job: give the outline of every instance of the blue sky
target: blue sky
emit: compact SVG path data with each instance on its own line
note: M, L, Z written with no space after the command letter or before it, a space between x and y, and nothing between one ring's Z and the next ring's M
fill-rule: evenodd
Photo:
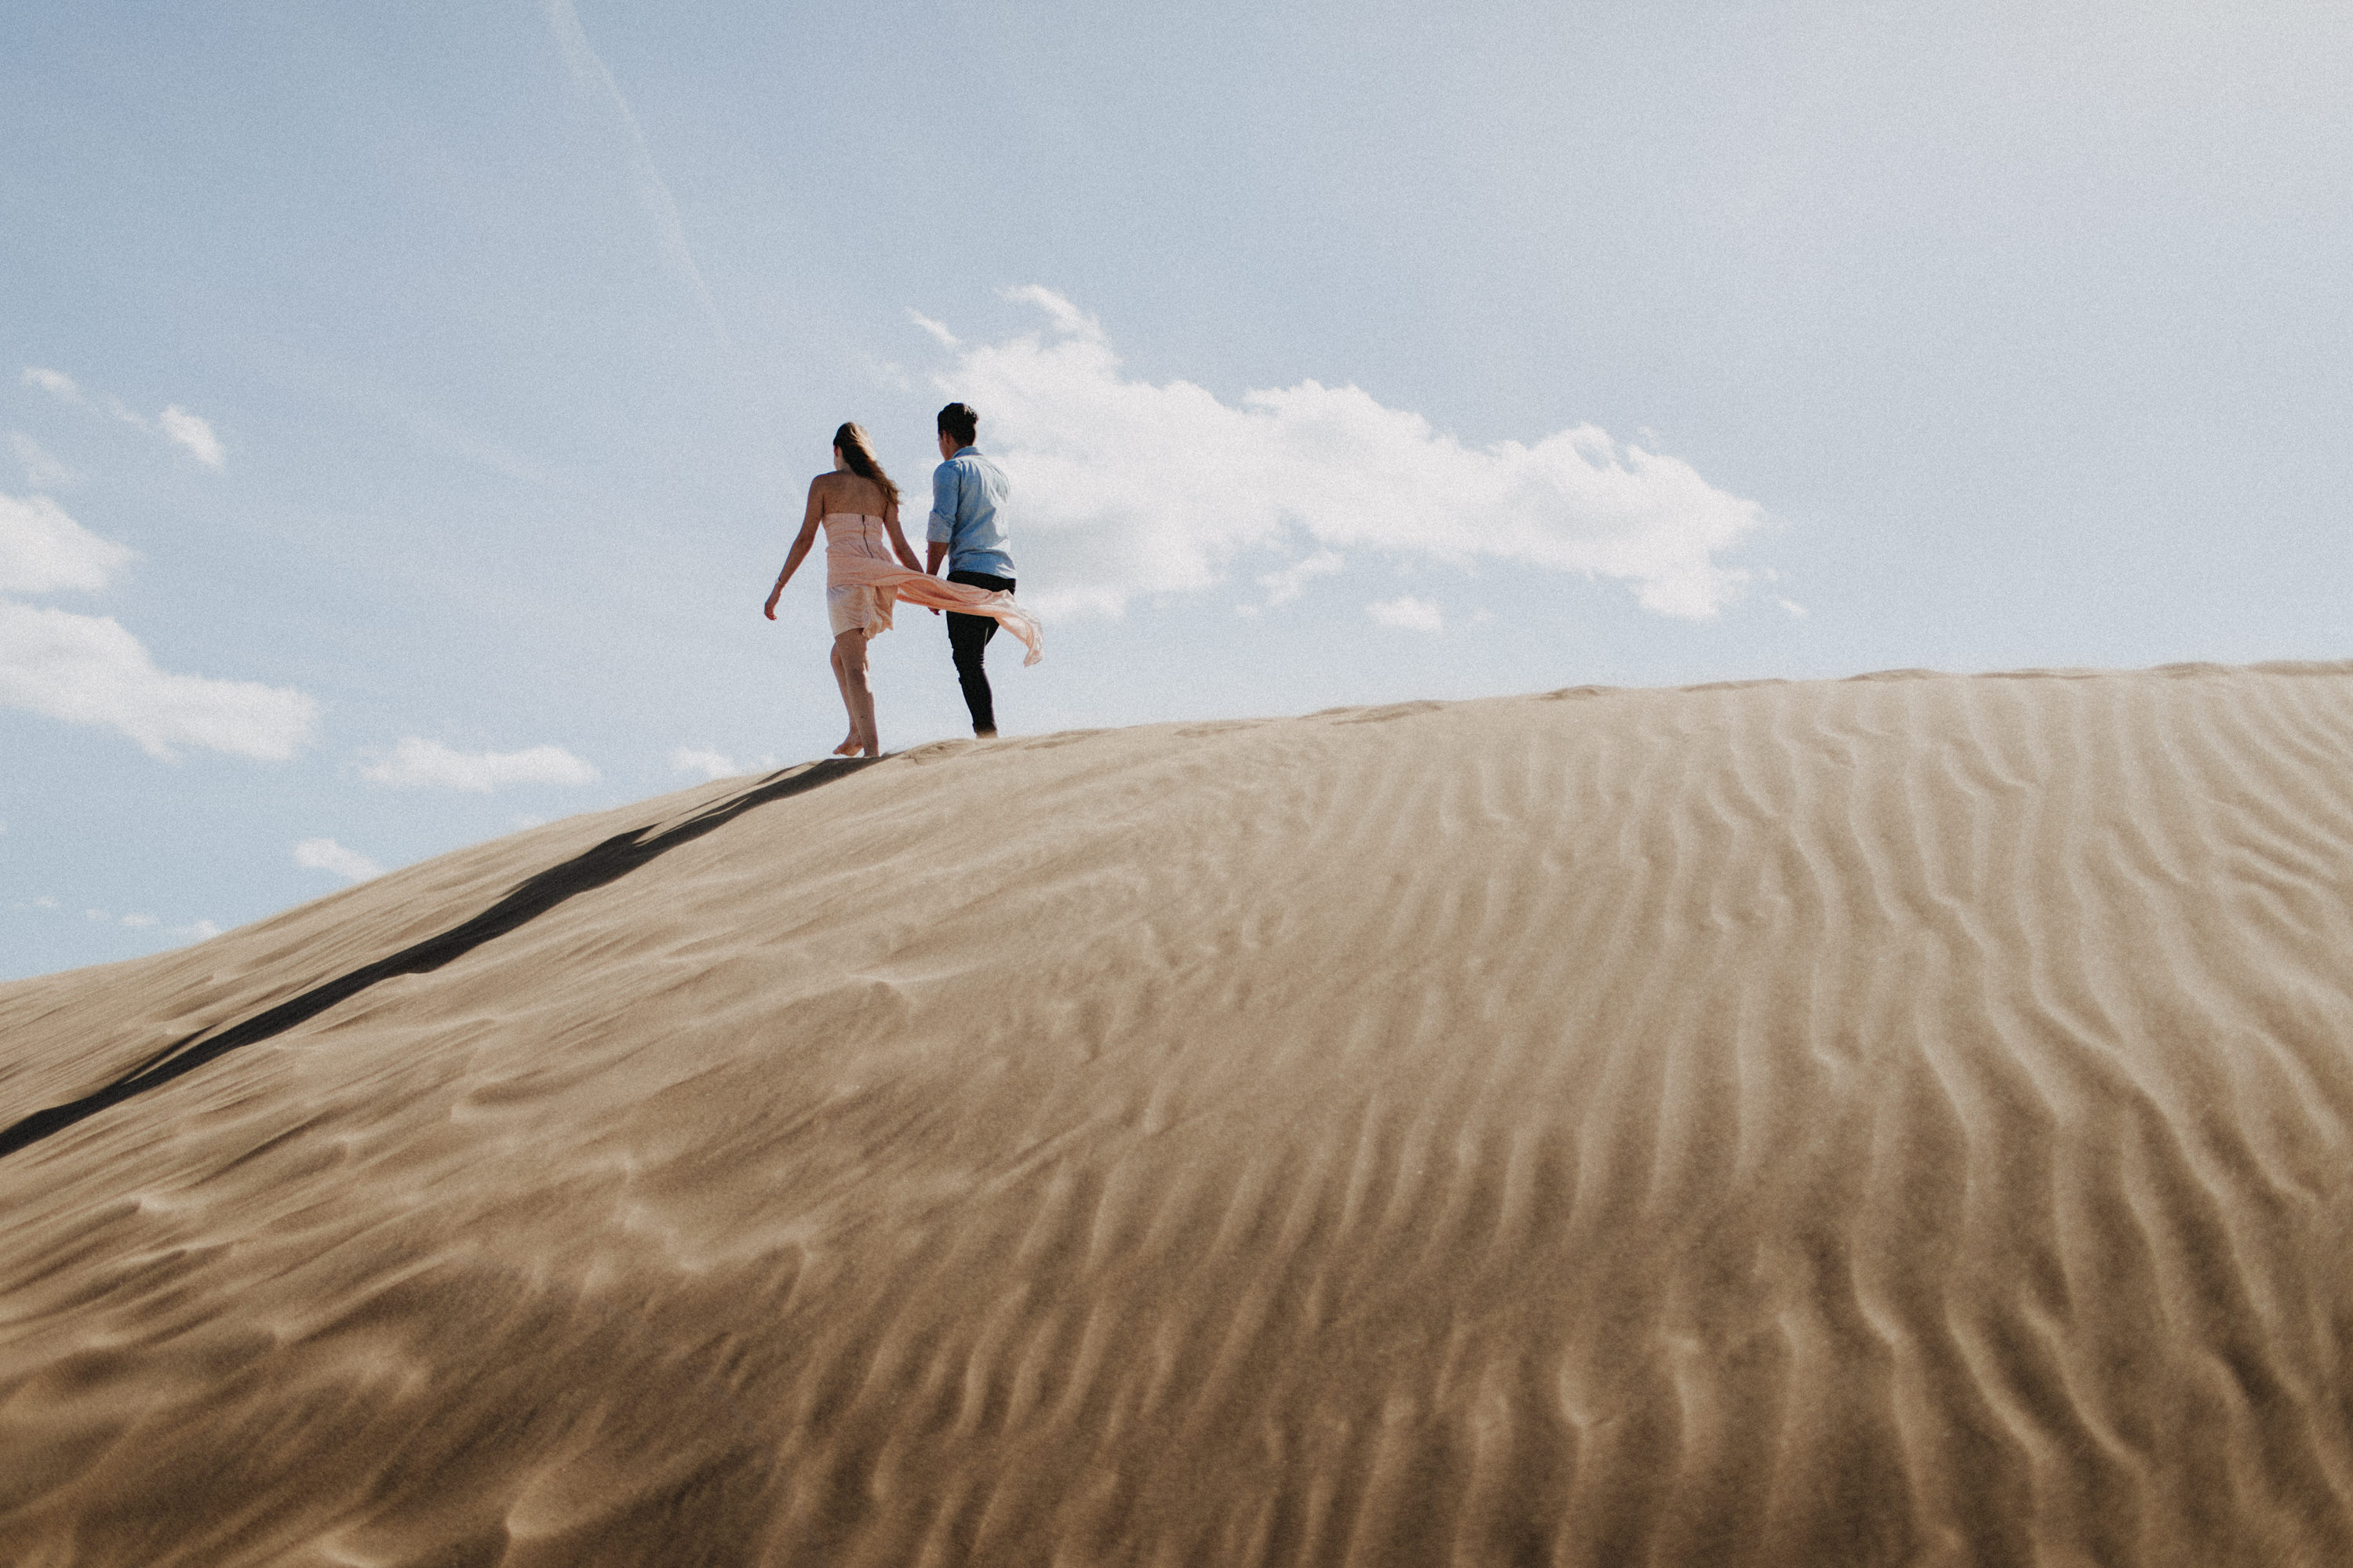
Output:
M517 826L822 752L841 733L816 577L795 583L775 626L757 613L836 422L865 422L896 478L924 494L937 404L967 396L1011 475L1021 591L1048 618L1047 661L994 660L1008 732L1611 683L2345 656L2353 462L2353 16L2340 6L1752 5L1176 7L491 4L47 6L7 0L0 34L0 977L145 953ZM963 730L941 626L913 615L874 648L883 739L896 748Z

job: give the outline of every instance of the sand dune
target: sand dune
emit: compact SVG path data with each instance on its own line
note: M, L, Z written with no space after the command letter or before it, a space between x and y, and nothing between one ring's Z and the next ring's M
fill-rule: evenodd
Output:
M1610 690L962 744L712 786L449 855L172 955L0 986L0 1121L69 1104L239 1029L233 1045L72 1120L25 1129L0 1164L0 1559L12 1564L2348 1563L2353 1550L2353 665Z

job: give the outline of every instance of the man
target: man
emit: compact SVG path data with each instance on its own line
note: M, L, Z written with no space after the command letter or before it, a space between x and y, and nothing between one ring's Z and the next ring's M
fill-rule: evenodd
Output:
M948 564L947 581L1012 594L1016 587L1001 510L1009 490L1003 470L976 450L977 415L969 405L957 401L941 409L937 416L938 444L943 461L934 474L934 504L928 522L927 574L937 574L944 556ZM984 648L998 629L998 621L986 616L949 613L946 618L954 662L977 738L993 738L997 733L991 689L984 668Z

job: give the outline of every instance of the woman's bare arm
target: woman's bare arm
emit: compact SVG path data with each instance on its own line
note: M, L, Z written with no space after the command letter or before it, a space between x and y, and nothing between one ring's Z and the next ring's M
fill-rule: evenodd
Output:
M811 484L803 523L764 608L765 618L776 620L776 606L786 585L810 551L822 516L823 481L829 476L820 475Z
M908 570L920 572L923 570L904 537L899 517L899 503L896 497L886 499L883 519L892 549L898 558Z

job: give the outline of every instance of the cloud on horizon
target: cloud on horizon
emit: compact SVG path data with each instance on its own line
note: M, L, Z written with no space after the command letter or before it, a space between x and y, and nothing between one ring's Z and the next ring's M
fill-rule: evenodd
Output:
M1388 627L1436 635L1443 632L1443 616L1439 606L1410 595L1406 595L1366 605L1366 613L1375 622Z
M1261 575L1257 581L1269 591L1263 607L1271 608L1294 601L1303 595L1306 583L1314 577L1337 574L1345 569L1345 559L1332 551L1318 551L1275 573Z
M292 847L292 859L299 868L328 871L355 883L383 875L383 868L363 854L342 846L334 838L322 837L302 840Z
M513 784L584 785L601 777L595 766L557 745L546 744L507 752L463 752L431 740L412 736L399 740L390 754L361 768L359 776L369 782L397 787L438 787L481 793Z
M672 752L670 759L674 771L698 773L706 779L712 781L735 775L741 771L731 758L714 749L679 748Z
M161 934L169 942L180 945L221 935L223 928L209 919L199 919L191 922L164 928ZM62 913L64 906L55 896L45 895L27 900L16 900L9 907L15 911L36 910L47 912ZM122 914L113 922L124 928L142 931L154 930L163 924L159 918L143 911ZM86 910L82 912L86 921L100 921L112 919L106 910Z
M193 746L264 761L284 761L306 739L318 710L314 700L301 691L159 669L141 640L112 619L0 599L0 704L69 722L114 729L159 759L176 760L179 747ZM101 590L113 573L136 558L134 552L88 531L47 498L0 496L0 591L26 594Z
M1037 595L1048 612L1119 614L1135 594L1208 589L1244 552L1309 549L1296 565L1264 581L1276 605L1345 549L1461 567L1483 563L1610 579L1629 584L1646 611L1679 618L1711 618L1740 594L1748 575L1716 557L1767 522L1760 505L1714 488L1683 461L1617 442L1595 426L1571 426L1535 442L1467 446L1413 412L1387 407L1358 388L1303 381L1290 388L1246 392L1236 405L1181 380L1160 385L1126 378L1101 325L1063 297L1037 285L1010 291L1047 315L1047 329L994 344L963 346L943 324L914 317L956 360L934 384L982 410L984 444L1019 486L1023 530L1069 587Z

